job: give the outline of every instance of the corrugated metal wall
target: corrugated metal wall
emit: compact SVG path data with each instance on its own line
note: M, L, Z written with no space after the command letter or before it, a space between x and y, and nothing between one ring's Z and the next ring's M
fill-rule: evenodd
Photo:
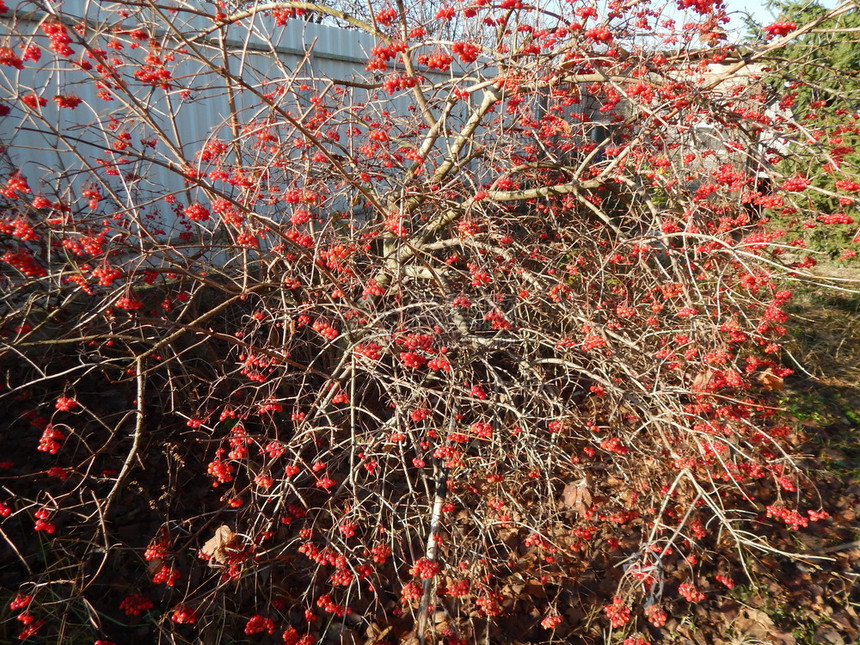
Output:
M185 162L192 162L206 142L216 137L223 141L232 139L230 94L221 74L195 56L170 64L176 84L191 91L183 94L179 86L165 90L138 83L125 105L120 97L110 101L100 98L96 84L64 60L58 66L49 54L36 65L28 63L23 70L0 65L0 97L13 111L0 121L0 139L6 147L8 164L24 173L34 190L49 197L78 196L88 180L102 171L99 160L118 157L105 149L116 147L110 116L137 139L150 138L159 142L142 160L130 155L124 175L108 179L114 200L135 209L166 194L183 192L187 187L176 170ZM277 26L272 16L255 15L225 31L226 38L222 45L210 20L184 11L171 16L175 33L165 34L165 17L152 15L153 8L142 8L123 23L123 27L148 29L156 38L181 35L207 60L217 67L225 65L249 87L234 86L232 96L241 125L264 119L273 112L250 87L262 92L304 84L321 89L330 78L364 82L381 79L364 70L375 39L362 31L319 25L292 18L285 26ZM0 20L0 35L14 43L37 42L47 50L48 41L38 26L46 14L16 14L13 20ZM93 26L107 18L98 4L84 0L69 0L62 5L62 20L71 27L84 15ZM405 94L379 102L379 109L406 116L412 96ZM48 98L48 104L38 110L40 118L20 108L20 97L32 93ZM77 109L59 109L51 100L56 94L73 94L84 101ZM345 105L367 103L369 90L354 88L341 100ZM145 42L138 50L123 49L123 58L142 61L148 51ZM73 43L74 61L84 57L82 47ZM446 77L436 74L432 80L442 81ZM350 145L344 136L340 145Z

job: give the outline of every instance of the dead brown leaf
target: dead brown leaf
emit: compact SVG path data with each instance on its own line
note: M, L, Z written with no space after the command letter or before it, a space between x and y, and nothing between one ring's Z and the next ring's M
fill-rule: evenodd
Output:
M547 599L546 585L537 580L531 580L526 582L526 584L523 590L523 595L530 598Z
M796 640L791 633L780 630L766 612L749 607L745 607L738 618L733 622L732 627L739 637L749 639L754 639L764 642L769 642L775 645L796 645Z
M366 634L366 639L364 645L379 645L387 640L387 637L392 630L392 626L386 626L384 629L374 623L368 627Z
M219 564L225 564L228 560L228 550L234 541L236 536L230 527L225 524L216 529L214 536L207 541L201 548L201 552L205 555L209 556L210 563Z
M769 369L757 374L755 378L763 390L780 391L784 389L784 379L776 375Z
M822 625L817 628L814 634L815 642L824 645L845 645L846 641L838 631L829 625Z
M699 373L695 378L692 385L692 390L697 391L705 391L710 383L713 379L714 374L713 370L708 369Z
M584 477L577 482L568 483L565 487L562 493L562 506L572 510L579 515L583 515L587 512L591 505L593 500L589 488L588 478Z

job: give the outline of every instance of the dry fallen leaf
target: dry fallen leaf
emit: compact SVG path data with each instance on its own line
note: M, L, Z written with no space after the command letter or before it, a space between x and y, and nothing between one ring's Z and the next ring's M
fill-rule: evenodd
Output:
M713 370L708 369L696 375L691 388L694 391L705 391L713 379L714 374Z
M562 505L567 508L571 509L578 514L582 515L586 513L592 504L592 496L589 490L589 482L584 476L581 480L567 484L562 493Z
M796 645L796 641L792 634L779 629L770 617L765 612L745 606L738 618L733 622L732 627L740 637L751 640L756 639L762 642L778 645Z
M383 629L374 623L371 627L369 627L366 633L366 639L364 645L378 645L387 641L387 637L392 630L392 626L388 626Z
M538 580L530 580L526 582L523 592L525 596L530 598L547 599L547 585Z
M776 375L769 369L757 374L756 379L760 386L765 390L770 390L779 391L783 390L784 382L782 378Z
M230 527L226 525L221 525L215 532L214 536L207 541L201 548L201 552L209 558L210 563L219 564L225 564L228 560L228 550L235 538L235 534Z

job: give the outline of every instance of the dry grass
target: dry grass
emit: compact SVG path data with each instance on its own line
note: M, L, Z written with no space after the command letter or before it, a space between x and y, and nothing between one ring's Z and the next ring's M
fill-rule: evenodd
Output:
M789 346L792 358L799 368L799 372L826 385L860 389L860 270L832 269L821 275L825 282L829 279L838 279L833 283L838 289L830 289L819 284L807 284L794 290L796 294L789 309L792 318L789 329L792 340Z

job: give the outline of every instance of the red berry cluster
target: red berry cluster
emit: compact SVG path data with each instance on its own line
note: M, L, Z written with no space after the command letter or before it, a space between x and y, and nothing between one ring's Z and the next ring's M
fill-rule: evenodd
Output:
M228 148L226 143L215 140L207 142L203 148L198 154L199 159L202 161L210 161L223 155L227 152Z
M348 607L335 603L329 594L324 594L317 599L317 606L321 608L326 612L343 618L349 611Z
M56 95L53 99L56 104L59 108L63 108L74 109L82 103L82 99L76 96L70 95Z
M541 626L546 629L554 629L558 627L563 621L562 617L556 613L552 613L544 617L541 622Z
M471 585L469 581L464 579L455 582L448 587L444 595L456 598L462 598L469 595Z
M711 12L714 4L713 0L680 0L678 6L682 9L692 8L697 13L701 15L705 15Z
M103 251L103 247L107 238L108 234L107 230L103 230L96 236L90 236L82 235L78 240L70 239L63 239L62 246L80 257L88 254L93 256L100 255Z
M316 639L310 635L299 636L299 634L295 628L290 627L283 632L282 638L284 645L314 645Z
M38 62L41 57L41 49L36 44L31 44L25 48L23 56L21 57L22 61L32 60L34 62Z
M383 88L389 95L401 90L409 89L418 85L418 79L415 77L404 75L395 74L387 77L383 84Z
M256 475L254 479L254 483L261 488L266 489L271 488L275 483L273 478L269 474L265 473L261 473Z
M159 87L166 90L170 88L171 72L164 66L164 62L159 56L154 53L149 53L144 60L145 64L135 70L134 77L139 81L146 84Z
M384 564L392 554L391 547L387 544L382 543L376 545L370 550L370 554L373 561L379 564Z
M339 334L338 330L326 322L322 319L317 319L313 324L312 328L324 337L331 341L335 340Z
M383 70L387 67L386 63L395 57L398 53L406 51L407 47L406 43L401 41L396 41L387 46L381 45L374 46L371 51L372 57L368 62L366 66L366 71Z
M716 581L721 583L723 585L728 589L733 589L735 585L734 581L730 578L726 576L718 574L714 577Z
M423 595L423 585L417 582L413 581L404 585L401 591L401 601L405 603L410 603L421 599Z
M612 603L604 607L604 612L608 617L613 628L618 628L623 626L629 622L631 615L631 611L629 607L625 605L623 599L614 595Z
M413 352L400 352L399 357L402 363L406 366L415 369L420 368L428 360L420 354Z
M623 641L621 645L651 645L651 642L639 636L632 636L627 638Z
M413 566L409 571L410 574L421 579L428 579L438 575L441 569L439 563L424 557L415 562Z
M143 304L141 301L134 297L130 296L124 296L115 301L115 307L129 311L138 310L142 308Z
M5 186L2 190L2 194L9 199L14 199L18 197L17 192L28 194L32 192L25 177L18 171L16 171L10 175Z
M47 275L47 271L27 252L21 251L16 253L8 252L0 256L0 259L15 268L27 277L42 277Z
M174 566L162 565L159 569L153 576L153 583L158 584L164 584L169 587L174 587L181 574Z
M452 368L450 363L447 358L443 356L439 356L439 357L429 360L427 364L428 368L432 370L437 371L450 372Z
M705 594L696 588L693 584L683 583L678 587L678 593L689 602L699 602L705 598Z
M214 460L209 463L207 470L208 474L214 477L217 481L213 482L213 487L217 487L221 483L226 483L233 480L233 474L234 467L229 463L217 456Z
M439 446L433 453L433 457L442 461L443 467L451 469L455 468L462 467L464 463L463 458L463 452L453 446Z
M41 29L48 37L50 41L50 49L59 55L64 57L72 56L74 52L69 45L72 41L64 24L46 22L41 25Z
M144 553L144 558L148 561L167 558L170 553L171 547L172 545L169 533L165 530L160 532L158 537L151 541Z
M272 11L272 14L275 19L276 25L282 27L288 23L290 18L302 16L306 13L304 9L300 8L294 9L276 9Z
M485 285L493 282L493 280L489 273L482 268L478 264L472 263L468 263L467 266L471 274L471 286L477 287Z
M810 521L817 521L828 518L829 514L823 510L822 512L811 510L807 511L809 518L805 517L796 509L789 509L778 504L766 506L766 513L767 517L777 519L785 523L790 529L797 530L808 525Z
M239 373L250 380L261 383L266 381L266 373L271 373L274 369L273 365L275 362L273 358L257 354L249 353L248 355L240 354L239 357L242 367ZM240 458L231 453L231 458ZM233 441L230 445L234 445Z
M493 433L493 426L489 423L480 421L476 421L469 426L469 430L472 435L480 439L488 439L492 437Z
M277 412L284 412L284 406L279 403L275 403L274 401L268 401L264 403L261 403L257 410L257 414L273 414Z
M25 595L20 593L10 602L10 610L16 610L26 608L31 602L33 597L29 594Z
M376 21L381 24L385 26L390 26L394 21L397 17L397 11L392 8L386 8L378 13L376 16Z
M106 262L100 266L95 268L92 272L92 276L98 280L98 284L102 286L110 286L115 281L119 279L123 276L123 272L120 270L112 267Z
M605 27L595 27L584 32L585 37L595 42L610 43L613 39L612 31Z
M423 65L431 69L435 69L443 72L448 70L453 59L451 56L443 52L430 55L419 55L416 59L419 65Z
M781 187L784 190L790 192L800 192L804 190L812 183L804 177L799 176L795 176L784 181Z
M61 446L61 442L66 438L66 435L51 424L49 424L44 430L36 450L43 452L47 452L53 455L57 454Z
M365 357L371 360L378 360L381 356L382 345L374 342L370 342L368 343L356 345L354 349L354 353Z
M185 208L183 212L185 216L192 220L201 222L206 221L210 218L210 211L199 203L195 203Z
M244 633L247 635L251 635L266 632L269 634L273 634L275 630L274 621L270 618L258 614L250 618L245 626Z
M606 346L606 340L603 338L594 334L589 334L585 336L581 346L583 351L588 351Z
M767 39L771 39L778 36L783 36L789 34L797 28L797 24L792 21L777 21L764 27L763 30L766 34Z
M183 604L179 604L174 610L171 615L171 620L180 624L191 624L195 623L197 618L195 610Z
M68 397L63 396L58 398L55 403L55 406L58 411L69 411L73 409L78 405L76 400L74 398Z
M0 65L14 67L19 70L23 69L23 62L21 58L17 56L13 49L9 47L0 47Z
M0 223L0 233L4 233L23 241L37 241L40 239L30 224L23 217L19 216L14 219L8 218Z
M297 209L293 214L290 219L291 224L298 226L305 224L311 220L312 216L307 210L303 209Z
M34 615L28 611L23 611L15 618L25 626L24 628L18 637L21 640L25 640L37 634L38 630L45 624L45 620L36 620Z
M384 295L385 289L379 285L376 281L372 279L368 283L364 289L362 296L364 298L374 297L378 297Z
M337 482L326 475L318 480L315 485L317 487L328 491L335 486Z
M247 445L253 440L248 435L243 424L239 422L232 428L228 442L231 448L228 454L228 458L235 460L243 459L248 457L248 452Z
M154 607L154 603L148 598L139 593L136 593L125 598L120 604L120 609L127 615L132 616L138 616Z
M624 446L618 437L611 437L604 440L600 443L600 447L604 450L619 454L625 454L630 450L625 446Z
M452 50L464 63L471 63L476 60L480 51L479 47L471 43L461 42L457 42L453 44Z
M649 621L653 626L658 628L664 626L668 619L668 613L657 604L646 607L645 614Z
M475 603L478 607L480 612L481 613L487 616L497 616L501 614L503 610L501 604L503 599L501 595L492 592L488 592L476 598Z
M438 20L451 20L455 15L455 8L448 6L443 6L437 13L435 17Z
M833 214L822 214L817 217L817 221L827 224L850 224L854 223L853 218L843 213L835 213Z
M850 192L860 192L860 182L855 181L851 180L838 180L835 182L835 186L843 190Z

